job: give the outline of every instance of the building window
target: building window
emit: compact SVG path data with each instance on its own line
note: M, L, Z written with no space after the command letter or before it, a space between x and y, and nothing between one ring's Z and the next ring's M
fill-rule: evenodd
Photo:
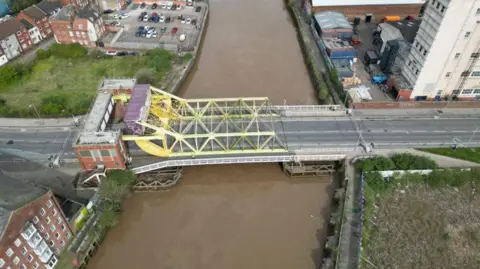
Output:
M26 267L23 263L20 267L20 269L26 269Z
M465 89L462 91L462 95L469 94L471 94L473 91L473 89Z
M46 219L46 223L49 224L51 220L50 219L47 215Z
M471 73L471 76L475 76L476 77L480 76L480 71L475 71Z
M110 150L110 154L112 157L116 157L117 155L117 151L115 150Z
M43 27L39 26L39 30L42 30L42 28Z
M33 256L31 255L29 255L27 259L30 263L33 259Z
M443 13L445 11L446 7L442 5L440 12Z
M445 76L446 78L450 77L451 73L452 72L447 72Z
M64 231L65 231L66 227L63 223L61 226L61 230Z
M418 69L415 71L415 75L418 75L419 74L419 70Z
M65 243L63 239L60 243L60 244L62 247L66 244Z
M476 15L480 15L480 8L478 8L476 12Z
M17 31L16 34L18 36L22 33L19 31Z
M53 209L52 212L53 215L55 216L57 213L56 209Z
M476 94L480 94L480 89L474 89L474 92L472 93Z
M34 265L34 269L37 269L39 266L37 262L35 262Z
M8 250L7 248L6 255L9 257L11 257L13 254L14 253L12 249L10 247Z
M54 255L48 263L47 266L49 268L54 268L54 267L58 261L58 260Z
M24 246L21 250L21 254L24 255L27 253L27 248L25 247Z
M480 53L472 53L470 57L473 58L479 58L480 54Z
M424 50L423 55L424 56L428 55L427 54L427 50Z
M62 218L61 217L57 217L57 222L59 225L62 221Z
M460 92L460 90L453 90L452 93L454 95L458 95Z
M16 266L20 261L20 260L17 255L13 260L13 262Z
M79 155L82 157L92 157L91 152L87 150L79 150Z
M60 234L58 232L56 234L55 232L55 236L58 240L60 236Z
M459 58L461 54L460 53L456 53L454 58L455 60Z
M50 229L53 233L56 229L56 226L52 224L50 228Z
M44 208L41 208L40 213L41 216L44 216L46 212Z
M469 76L469 71L465 71L461 73L461 75L462 77Z
M51 241L50 239L49 244L50 247L54 247L54 243L52 239Z
M43 232L44 230L45 229L43 225L40 225L40 229L39 227L40 232Z
M50 237L49 233L46 233L45 235L45 239L48 240Z
M69 239L71 238L71 234L69 232L66 234L66 238Z
M14 244L17 248L18 247L21 245L21 241L18 237L14 242Z
M47 207L50 208L53 204L51 200L48 200L47 203Z
M410 60L409 59L408 66L410 67L412 65L412 61Z
M0 259L0 268L1 268L5 265L5 261L1 258Z
M83 25L81 24L79 24L78 27L79 29L83 29Z

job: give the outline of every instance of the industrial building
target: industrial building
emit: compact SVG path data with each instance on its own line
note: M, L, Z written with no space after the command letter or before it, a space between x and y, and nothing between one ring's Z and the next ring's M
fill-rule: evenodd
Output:
M354 0L306 0L305 5L313 12L334 11L343 13L350 21L357 17L366 22L372 22L379 21L388 16L400 16L401 18L405 18L411 16L416 18L420 12L422 5L427 1L423 0L364 0L360 1Z
M405 100L438 100L446 98L451 98L463 100L480 100L480 65L477 61L480 55L480 0L454 0L448 1L431 0L426 7L423 18L413 44L408 54L407 59L401 70L402 75L412 90L406 92L401 96ZM393 82L393 87L398 88Z

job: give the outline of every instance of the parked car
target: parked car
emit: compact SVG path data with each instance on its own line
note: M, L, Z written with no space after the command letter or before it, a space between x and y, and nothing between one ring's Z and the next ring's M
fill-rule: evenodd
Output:
M151 5L153 6L150 8L155 9L157 8L157 4L155 3Z
M115 22L110 23L110 26L121 26L120 22L115 21Z
M117 55L117 51L111 50L108 51L107 50L105 54L110 56L114 56Z
M156 28L155 27L151 27L146 31L151 32L156 32Z
M187 18L185 21L186 24L191 24L192 19L191 18Z
M185 24L186 21L185 18L182 18L181 20L181 24Z
M153 33L153 30L152 32L148 32L146 35L146 38L151 38Z
M154 16L158 16L158 13L157 12L153 12L152 15L152 16L156 17Z
M162 27L160 30L161 33L166 33L167 28L166 27Z
M140 8L144 9L146 6L146 4L145 3L141 3Z
M169 15L167 18L166 16L165 23L170 23L171 22L171 18Z
M156 17L155 15L154 20L153 22L158 23L160 19L157 15Z
M130 15L129 13L125 13L120 15L120 19L125 19L131 16Z
M146 13L148 12L143 11L141 14L142 17L148 14Z
M148 32L144 30L143 32L142 30L141 37L146 37L146 36Z
M171 10L175 10L179 9L179 5L175 4L173 4L171 8Z
M166 9L171 10L173 5L171 4L173 3L168 3Z
M162 4L161 8L164 9L166 9L167 5L166 4Z
M136 56L140 54L139 53L134 51L130 51L129 53L128 51L128 55Z
M195 10L196 12L200 12L201 10L201 6L197 6Z
M107 9L106 11L105 9L103 13L105 14L109 14L114 13L114 10L110 9Z
M161 23L165 22L165 16L160 16L159 22Z
M193 0L187 0L186 3L187 6L193 6Z
M148 21L149 17L148 14L146 15L144 15L143 20L143 21L147 22L145 21Z
M152 33L151 38L157 38L157 32L156 31Z
M176 34L178 30L178 29L179 28L176 27L172 28L172 29L171 33L174 34Z
M197 20L195 19L193 19L191 23L192 25L196 25L197 24Z
M137 18L138 23L139 22L143 21L143 17L145 16L141 15Z
M116 56L127 56L128 54L128 52L124 51L120 51L116 53Z
M150 26L145 26L144 25L143 30L147 31L151 29L152 28L154 27Z

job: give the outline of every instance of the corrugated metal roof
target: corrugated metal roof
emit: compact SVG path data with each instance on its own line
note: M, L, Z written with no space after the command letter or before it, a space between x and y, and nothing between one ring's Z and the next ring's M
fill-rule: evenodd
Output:
M132 92L132 94L129 103L128 103L124 117L124 121L137 121L141 119L142 111L143 107L147 104L146 103L150 89L150 85L146 84L139 84L137 85L136 85Z
M324 12L314 13L314 17L317 22L322 30L335 29L352 29L352 27L348 20L344 15L343 13L331 11L326 11Z
M424 4L426 0L363 0L361 1L357 0L312 0L312 6L316 7L319 6L348 6L371 5L391 5L412 4Z

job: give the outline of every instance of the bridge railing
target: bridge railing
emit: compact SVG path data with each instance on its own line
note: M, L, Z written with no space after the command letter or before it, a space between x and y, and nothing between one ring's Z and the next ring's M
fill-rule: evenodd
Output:
M321 111L330 110L330 111L341 110L345 110L345 108L341 105L275 105L271 108L278 110L284 110L305 111L317 110Z
M131 169L135 174L139 174L155 170L169 167L188 166L206 165L227 164L254 163L268 163L285 162L296 161L294 162L307 161L340 160L345 158L346 156L342 154L320 155L289 155L267 156L260 156L256 157L252 156L234 157L206 158L193 159L175 160L168 160L133 168Z

